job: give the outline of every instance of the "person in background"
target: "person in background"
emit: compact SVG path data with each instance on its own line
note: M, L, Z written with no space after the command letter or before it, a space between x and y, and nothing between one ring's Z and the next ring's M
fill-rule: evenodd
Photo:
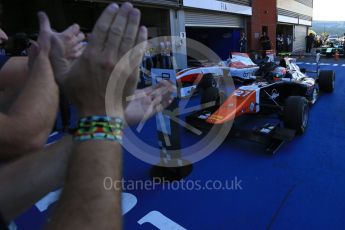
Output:
M14 36L10 37L8 41L7 42L6 49L6 53L10 56L27 56L28 54L28 49L30 45L30 40L27 34L25 33L16 33Z
M306 36L306 53L311 53L312 46L314 42L314 35L311 33L310 32L308 36Z
M292 47L293 49L292 44L293 44L292 40L293 42L292 35L288 34L290 35L287 35L287 50L288 52L292 52Z
M277 52L278 54L282 52L283 51L284 43L284 37L280 34L278 34L277 39L276 43L277 41L276 47L277 45Z
M165 36L163 40L163 41L160 42L160 46L161 64L161 68L166 69L171 69L173 68L172 63L172 46L171 42L167 36Z
M262 36L260 37L260 41L262 49L263 50L267 50L271 49L271 43L270 39L267 34L266 32L263 32Z
M261 45L262 51L262 58L265 58L266 56L266 51L271 49L271 43L270 39L267 34L268 33L264 32L263 33L259 40Z
M246 34L243 32L242 31L241 37L239 41L240 52L243 53L245 53L247 50L247 41Z
M154 52L151 41L149 40L147 44L147 46L142 62L140 72L140 81L138 87L139 88L141 89L146 87L148 84L152 84L150 83L151 79L151 69L154 68L154 64L153 60Z
M322 41L320 35L317 35L315 41L315 45L314 43L315 48L320 48L322 45Z

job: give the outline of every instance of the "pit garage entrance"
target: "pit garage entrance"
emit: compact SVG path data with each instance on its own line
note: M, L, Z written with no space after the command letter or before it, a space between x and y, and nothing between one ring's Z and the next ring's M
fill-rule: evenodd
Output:
M205 45L210 48L216 53L218 54L221 59L225 60L229 57L229 53L239 51L239 42L242 31L245 31L245 16L227 13L218 13L191 11L186 11L185 15L186 25L186 32L187 38L193 39Z

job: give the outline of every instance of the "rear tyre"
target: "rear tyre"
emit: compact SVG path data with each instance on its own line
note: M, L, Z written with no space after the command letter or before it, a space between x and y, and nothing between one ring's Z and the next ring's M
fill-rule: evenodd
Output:
M328 71L320 71L318 79L319 81L319 86L321 91L330 93L334 91L335 85L335 72L331 70L326 70Z
M308 101L305 97L297 96L291 96L286 100L286 104L285 104L283 116L284 126L287 128L295 130L299 134L303 134L306 130L308 124L309 114L309 105Z

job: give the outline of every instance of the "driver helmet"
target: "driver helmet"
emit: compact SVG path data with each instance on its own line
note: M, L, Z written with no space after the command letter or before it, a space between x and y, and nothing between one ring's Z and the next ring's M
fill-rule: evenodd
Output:
M275 68L272 72L273 76L275 81L280 81L285 76L287 72L286 68L279 66Z

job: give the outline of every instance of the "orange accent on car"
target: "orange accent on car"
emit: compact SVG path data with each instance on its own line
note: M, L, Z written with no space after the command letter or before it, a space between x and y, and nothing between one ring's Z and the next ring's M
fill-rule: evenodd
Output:
M222 104L218 110L209 117L206 121L212 124L222 124L229 121L234 120L235 118L245 114L249 114L256 113L256 90L242 90L238 89L229 96L226 101Z
M196 73L194 74L190 74L183 77L177 80L178 83L189 83L198 84L202 78L203 76L203 74L201 73Z
M234 68L241 69L255 67L255 65L249 65L249 66L241 62L232 62L229 67Z
M189 68L181 71L177 73L177 76L181 75L189 71L200 68L201 67L191 67L193 68Z

